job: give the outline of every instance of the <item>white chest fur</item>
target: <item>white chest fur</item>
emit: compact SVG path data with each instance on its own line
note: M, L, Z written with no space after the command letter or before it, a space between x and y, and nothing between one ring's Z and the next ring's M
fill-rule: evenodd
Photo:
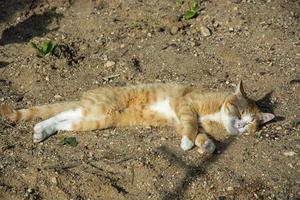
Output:
M212 121L213 121L221 123L222 121L222 115L221 117L222 113L221 112L217 112L212 114L201 116L200 119L202 121L207 121L205 120Z
M167 97L167 98L160 100L149 106L150 110L155 112L159 113L169 119L175 119L177 122L178 120L177 116L175 112L171 107L170 104L170 98Z
M223 125L229 134L236 135L237 133L237 129L233 127L233 125L235 118L231 116L224 112L223 108L222 107L221 111L211 114L202 116L202 118L200 115L200 122L207 121L212 121L217 122Z

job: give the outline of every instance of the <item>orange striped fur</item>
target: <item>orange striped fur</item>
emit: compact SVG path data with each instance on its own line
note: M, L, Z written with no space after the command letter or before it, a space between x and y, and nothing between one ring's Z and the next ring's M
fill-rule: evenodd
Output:
M88 91L84 93L79 101L61 103L32 107L27 109L15 110L11 109L8 104L4 103L1 108L2 115L13 121L40 119L48 119L36 125L35 128L34 141L39 142L48 137L58 130L74 130L83 131L108 128L112 127L133 126L163 126L168 125L176 127L179 133L183 136L181 145L182 149L187 150L191 148L194 144L200 148L199 152L212 152L214 149L214 145L208 135L218 140L222 140L230 135L238 135L239 132L255 132L260 124L270 120L274 117L272 114L260 112L254 101L248 98L243 89L242 82L237 87L235 93L219 92L210 92L196 87L173 84L154 84L126 87L104 87Z

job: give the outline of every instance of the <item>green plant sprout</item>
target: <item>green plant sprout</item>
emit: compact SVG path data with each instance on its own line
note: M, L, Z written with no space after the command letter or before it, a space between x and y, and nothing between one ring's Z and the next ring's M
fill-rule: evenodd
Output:
M43 57L44 57L52 53L55 47L55 46L52 42L51 40L43 42L41 45L39 45L33 42L30 43L33 48L37 50L38 54Z
M183 0L176 0L176 5L178 6L182 4L183 2Z
M197 16L198 14L199 9L198 4L195 0L193 0L189 2L190 5L188 10L185 11L183 15L184 19L187 20L191 19Z
M78 142L77 143L76 137L65 137L63 138L59 141L60 146L61 145L64 145L77 146Z

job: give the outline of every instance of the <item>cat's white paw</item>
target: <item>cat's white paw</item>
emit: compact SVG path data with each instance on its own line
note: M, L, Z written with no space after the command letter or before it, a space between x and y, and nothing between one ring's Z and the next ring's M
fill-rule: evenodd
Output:
M181 145L180 146L182 150L187 151L185 150L189 150L194 146L194 142L192 142L187 136L183 136L181 141Z
M33 141L36 142L40 142L52 135L56 132L55 126L51 124L45 122L41 122L37 124L34 127Z
M211 154L215 151L215 149L216 147L214 143L211 139L207 139L204 144L200 145L202 146L199 146L198 152L201 154L206 154L204 153Z

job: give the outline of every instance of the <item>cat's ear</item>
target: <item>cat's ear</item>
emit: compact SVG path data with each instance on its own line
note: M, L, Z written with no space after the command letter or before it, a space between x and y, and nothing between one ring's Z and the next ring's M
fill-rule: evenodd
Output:
M235 91L235 94L238 95L246 97L246 94L243 87L243 84L242 79L238 84Z
M271 113L262 113L261 116L261 123L263 124L268 122L275 118L275 115Z

